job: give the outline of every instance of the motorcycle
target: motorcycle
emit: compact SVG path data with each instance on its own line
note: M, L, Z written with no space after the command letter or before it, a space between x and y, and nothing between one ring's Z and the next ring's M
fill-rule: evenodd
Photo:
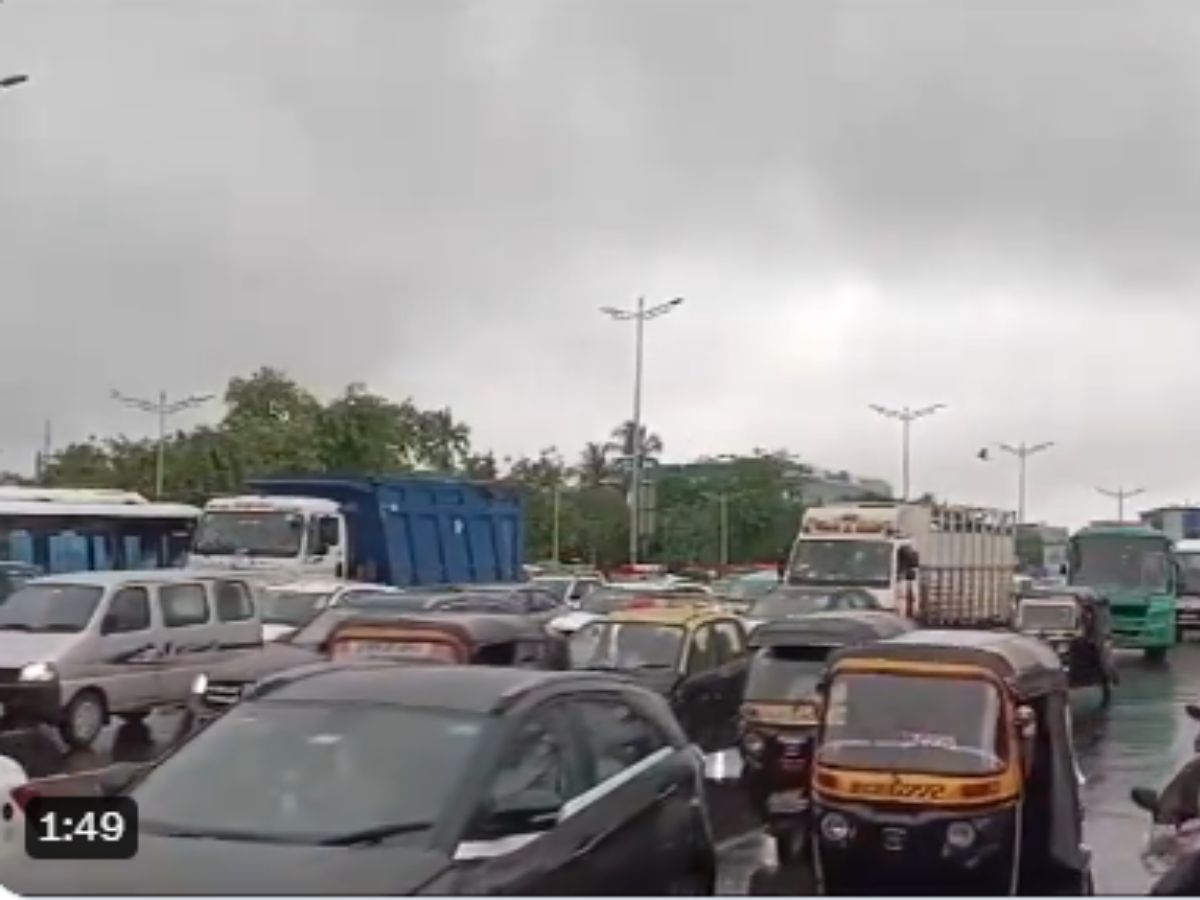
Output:
M1145 787L1136 787L1131 792L1131 802L1151 815L1151 829L1142 853L1143 865L1153 874L1159 876L1149 893L1160 896L1195 896L1200 893L1200 755L1182 767L1161 793Z

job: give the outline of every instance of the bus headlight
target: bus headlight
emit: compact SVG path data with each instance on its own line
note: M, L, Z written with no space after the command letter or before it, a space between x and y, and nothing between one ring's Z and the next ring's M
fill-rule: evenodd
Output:
M971 823L964 821L957 821L948 825L946 833L946 842L950 847L961 850L966 849L974 844L977 834L975 827Z
M191 685L191 694L201 696L206 692L208 685L208 679L206 673L201 673L196 676Z
M845 816L836 812L829 812L821 819L820 828L822 836L827 840L833 843L843 843L850 835L850 826Z

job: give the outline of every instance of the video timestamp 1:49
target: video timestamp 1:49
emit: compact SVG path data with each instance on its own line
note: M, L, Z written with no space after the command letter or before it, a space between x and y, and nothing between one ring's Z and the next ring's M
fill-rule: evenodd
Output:
M27 855L33 859L50 860L91 859L130 859L136 855L138 847L138 818L136 802L128 796L63 797L42 796L31 799L26 809L25 844Z

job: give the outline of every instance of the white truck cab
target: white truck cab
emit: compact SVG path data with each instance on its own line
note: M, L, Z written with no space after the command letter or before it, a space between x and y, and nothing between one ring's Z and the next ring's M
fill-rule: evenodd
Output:
M1183 577L1177 600L1177 630L1181 637L1200 631L1200 539L1181 539L1174 542L1174 551L1181 568Z
M344 578L346 573L348 539L345 518L336 502L328 499L303 497L249 495L214 499L205 505L196 529L188 562L189 568L212 569L234 569L247 572L259 572L289 579L311 577Z

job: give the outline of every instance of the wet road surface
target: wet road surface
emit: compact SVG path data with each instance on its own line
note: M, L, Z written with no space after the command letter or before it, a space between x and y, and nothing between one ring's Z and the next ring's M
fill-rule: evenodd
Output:
M1141 863L1139 852L1148 829L1148 816L1130 803L1129 791L1138 784L1161 789L1182 763L1192 757L1192 743L1200 729L1183 711L1183 703L1200 699L1200 642L1177 646L1166 666L1147 665L1138 654L1122 655L1119 661L1121 682L1108 709L1101 709L1097 697L1085 694L1073 703L1075 739L1086 786L1083 791L1087 839L1093 851L1097 892L1144 894L1153 880ZM0 734L0 753L16 758L33 777L100 767L114 761L152 760L177 733L178 715L152 715L144 725L110 726L92 751L67 753L54 734L46 731ZM757 833L745 833L746 818L726 789L713 812L720 816L721 860L718 889L721 894L745 894L755 871L772 860L773 852L767 840Z

